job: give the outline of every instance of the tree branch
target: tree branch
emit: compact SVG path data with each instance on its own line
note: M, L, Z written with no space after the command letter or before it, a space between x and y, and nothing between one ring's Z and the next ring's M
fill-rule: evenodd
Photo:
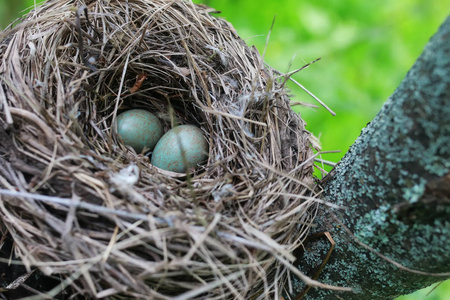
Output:
M318 279L324 283L354 288L354 293L341 293L320 289L311 289L304 299L388 299L411 292L450 277L450 34L450 16L431 39L421 55L403 81L372 122L368 125L343 159L324 181L324 195L328 201L347 208L342 211L330 209L322 212L317 219L317 232L328 230L336 243L334 251ZM329 246L324 240L318 240L306 245L299 259L299 269L311 275L321 262ZM296 287L298 293L306 287L298 280ZM418 271L412 273L401 266Z

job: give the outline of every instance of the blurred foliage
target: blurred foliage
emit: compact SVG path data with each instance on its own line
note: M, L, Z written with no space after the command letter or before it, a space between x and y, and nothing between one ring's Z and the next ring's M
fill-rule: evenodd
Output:
M418 291L412 294L398 297L396 300L445 300L450 299L450 280L448 280L436 285L436 284L424 289Z
M285 0L198 0L194 2L207 4L221 11L220 16L231 22L240 36L244 38L249 45L254 45L262 52L266 49L265 61L271 66L281 71L294 70L320 57L320 61L293 76L338 114L334 117L323 108L312 109L298 106L294 107L308 123L308 129L321 139L323 150L341 150L341 153L323 155L323 159L338 162L359 135L362 128L371 121L387 98L392 94L423 49L428 40L437 30L450 11L448 0L413 0L393 1L333 0L311 1ZM35 5L35 0L0 0L0 28L4 28L29 8ZM397 300L444 300L450 297L450 281L446 281L428 295L431 287L407 296L402 296ZM301 89L291 84L292 100L318 104ZM270 34L270 39L266 46L266 41L274 17L275 24Z
M10 23L15 21L24 14L28 12L32 8L42 2L42 0L0 0L0 29L2 30L6 28Z

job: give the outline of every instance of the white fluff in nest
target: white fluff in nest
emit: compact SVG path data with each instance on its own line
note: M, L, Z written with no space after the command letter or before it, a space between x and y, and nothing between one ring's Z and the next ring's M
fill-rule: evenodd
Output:
M114 185L117 190L121 191L129 189L132 189L134 185L138 182L139 178L139 169L137 165L132 164L125 168L121 170L117 173L113 173L110 178L110 182Z

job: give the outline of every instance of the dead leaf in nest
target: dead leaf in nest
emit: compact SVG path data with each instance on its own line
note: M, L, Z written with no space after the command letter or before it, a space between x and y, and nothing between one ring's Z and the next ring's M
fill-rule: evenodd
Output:
M133 87L130 88L130 93L134 93L138 91L141 87L144 81L147 77L147 75L145 74L138 74L136 77L136 81Z
M178 68L178 69L181 75L186 76L190 75L190 70L187 68L182 67Z

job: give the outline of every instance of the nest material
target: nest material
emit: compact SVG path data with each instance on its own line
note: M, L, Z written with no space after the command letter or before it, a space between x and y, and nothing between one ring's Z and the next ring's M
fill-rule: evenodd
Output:
M46 274L59 274L71 296L177 299L275 299L292 289L291 274L295 272L293 251L301 245L314 215L315 201L312 154L312 139L299 115L292 111L285 87L288 77L264 65L258 51L247 46L229 23L211 15L212 9L186 1L144 0L54 1L47 2L27 16L20 24L2 34L0 53L1 140L0 209L1 223L14 240L16 252L27 268L37 267ZM117 114L131 108L144 108L159 115L166 130L177 124L195 124L202 129L209 142L209 161L184 178L161 172L150 164L148 155L137 154L122 144L113 130Z

